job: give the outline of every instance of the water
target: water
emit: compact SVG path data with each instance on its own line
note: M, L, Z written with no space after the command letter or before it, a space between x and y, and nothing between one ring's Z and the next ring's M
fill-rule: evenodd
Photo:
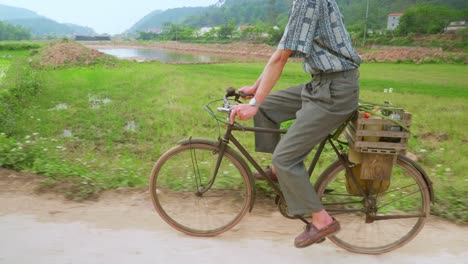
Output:
M100 48L99 51L116 57L121 59L132 58L136 59L140 61L148 61L157 60L166 63L202 63L225 62L229 61L226 58L219 56L214 55L196 54L181 53L181 52L167 50L152 48Z

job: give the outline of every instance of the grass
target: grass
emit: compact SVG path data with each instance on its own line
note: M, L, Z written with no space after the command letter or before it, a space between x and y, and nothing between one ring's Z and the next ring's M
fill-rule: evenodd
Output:
M73 187L78 192L77 197L100 190L124 186L137 187L146 186L152 166L161 154L181 139L189 136L218 138L218 129L214 121L203 109L205 104L222 96L225 88L231 86L238 88L254 82L263 69L264 63L206 64L200 65L174 65L155 62L137 63L122 61L111 67L101 64L88 67L66 67L58 69L39 69L23 67L26 63L15 66L15 58L28 58L29 53L24 51L0 51L0 57L7 52L13 56L0 59L0 65L8 65L9 69L0 90L28 94L26 90L19 89L25 79L19 73L18 68L27 68L31 79L27 82L41 88L34 95L7 97L11 101L0 101L0 107L5 113L0 121L7 119L8 126L0 126L0 166L43 174L52 179L59 180L75 177L89 189ZM433 208L433 213L464 223L468 223L468 179L466 175L468 150L466 131L468 123L466 105L468 100L467 83L468 69L465 65L427 64L419 65L405 64L374 63L361 66L361 99L381 103L387 99L413 113L412 137L409 151L415 153L433 181L438 201ZM284 88L311 79L303 72L300 63L289 63L276 89ZM253 149L253 136L249 133L240 133L239 138L249 149ZM317 171L322 171L329 163L333 155L326 153L326 159L320 162ZM268 155L257 154L263 165L270 164ZM393 93L383 93L387 88L393 88ZM20 98L15 107L9 103Z

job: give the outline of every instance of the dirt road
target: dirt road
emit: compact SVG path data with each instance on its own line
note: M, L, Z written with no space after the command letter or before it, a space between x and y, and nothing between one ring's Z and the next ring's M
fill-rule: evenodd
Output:
M285 219L270 206L257 206L251 214L246 216L241 223L232 230L218 237L212 238L193 238L178 233L165 224L154 211L148 193L144 190L117 190L104 193L98 200L79 203L68 201L55 194L35 194L38 181L37 177L0 169L0 264L53 263L139 263L270 263L393 263L468 263L468 227L461 227L436 218L431 217L419 236L405 247L393 252L377 256L360 255L349 253L337 247L329 241L303 249L293 248L293 237L302 230L301 222Z

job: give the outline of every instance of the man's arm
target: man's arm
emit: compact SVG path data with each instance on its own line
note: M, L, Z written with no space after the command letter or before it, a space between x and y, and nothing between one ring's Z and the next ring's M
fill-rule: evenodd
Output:
M254 87L257 86L255 94L255 99L259 104L263 103L266 97L271 91L279 79L286 64L293 51L289 50L276 50L271 56L260 77L255 84ZM236 116L241 120L247 120L253 117L258 111L258 107L246 104L242 104L234 107L231 113L231 122L233 123Z
M255 94L255 98L258 103L262 104L266 97L271 91L279 79L281 75L285 65L292 54L294 52L290 50L277 50L271 55L270 59L265 67L263 72L261 78L258 88Z

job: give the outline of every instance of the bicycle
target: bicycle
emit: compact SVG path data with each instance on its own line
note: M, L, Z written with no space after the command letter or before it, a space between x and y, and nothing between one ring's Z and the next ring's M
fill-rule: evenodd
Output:
M259 164L233 135L233 131L273 133L285 134L288 130L246 127L236 123L230 125L229 118L231 102L238 102L241 95L232 88L228 88L226 95L221 99L208 103L206 108L217 121L226 125L224 135L215 140L199 138L191 138L180 141L177 145L162 155L155 164L150 178L150 191L154 207L160 216L172 227L188 235L206 237L215 236L227 231L239 223L245 214L252 211L256 198L255 180L249 164L262 175L276 196L275 202L283 216L308 222L304 216L289 215L280 187L268 176ZM351 252L369 254L381 254L401 247L414 238L422 228L429 213L434 194L429 177L419 165L404 156L399 155L392 173L391 182L381 181L366 182L358 178L354 170L356 165L348 160L346 152L346 142L336 139L336 132L323 140L318 146L309 167L309 178L313 172L327 143L338 158L322 172L315 183L315 188L327 211L341 223L341 231L334 235L327 237L335 244ZM217 107L217 111L227 115L227 122L224 116L217 116L210 106L220 101L224 102L222 107ZM353 185L354 192L349 191L349 184ZM238 151L231 147L231 142Z

